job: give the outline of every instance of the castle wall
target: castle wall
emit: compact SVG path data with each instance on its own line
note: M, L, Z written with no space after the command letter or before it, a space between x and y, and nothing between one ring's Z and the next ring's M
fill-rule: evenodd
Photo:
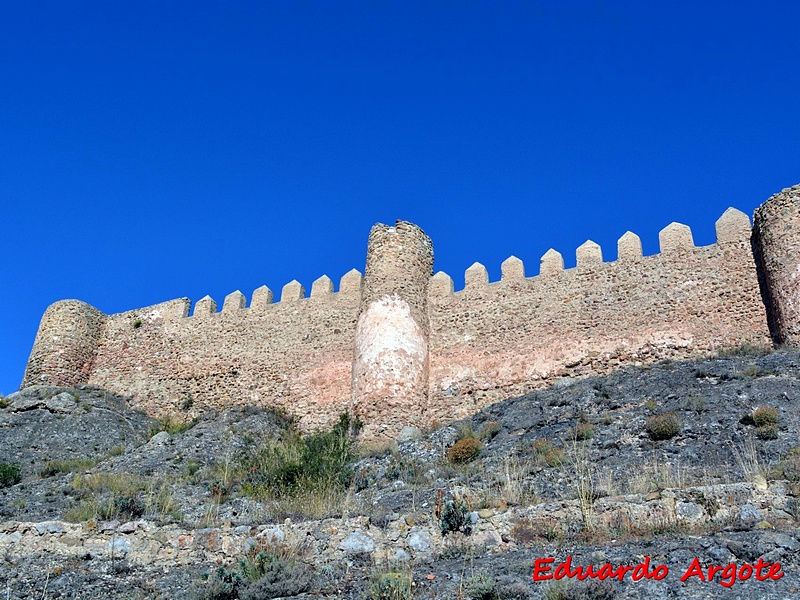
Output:
M603 262L600 247L589 241L577 250L577 267L564 270L562 257L552 249L543 257L539 276L525 278L522 262L513 257L503 264L502 281L489 285L485 267L477 264L467 270L465 290L453 294L451 278L444 274L435 275L430 292L430 418L444 420L467 415L494 401L541 387L567 376L576 377L605 373L625 365L696 356L746 344L768 347L771 343L750 244L750 222L745 214L729 209L717 224L717 245L694 247L689 228L675 223L660 233L661 253L643 258L639 238L629 233L619 240L618 261Z
M191 413L234 405L277 406L300 418L301 427L311 429L331 423L346 408L363 418L367 437L393 438L404 425L423 425L464 417L489 403L554 383L563 378L602 374L623 366L706 355L745 345L767 347L774 341L800 346L800 185L775 195L757 210L754 230L745 214L729 208L716 224L717 243L696 248L689 228L674 222L659 233L660 253L643 257L641 240L629 231L618 240L617 261L605 262L601 248L590 240L576 250L577 267L565 270L562 255L551 249L542 257L538 276L526 276L524 263L513 256L502 264L502 280L490 285L486 269L477 263L465 272L465 289L454 293L452 278L441 272L431 277L434 246L418 226L398 220L395 226L376 225L370 233L364 279L355 269L341 279L338 293L327 276L314 281L309 298L298 282L286 284L277 303L266 286L254 291L249 307L239 291L227 296L220 311L209 296L197 302L190 317L190 301L181 299L110 316L75 300L57 302L45 311L22 385L97 385L131 397L148 414Z
M354 270L342 278L339 293L332 293L333 286L326 276L315 282L310 298L304 298L304 289L295 281L284 287L280 302L271 303L272 294L266 287L255 291L250 308L245 308L245 297L237 291L228 296L221 311L217 313L214 301L207 297L197 303L193 315L188 317L189 301L184 299L108 316L88 383L133 396L137 406L152 414L179 413L191 401L191 412L240 404L281 407L300 417L302 427L312 428L331 423L348 406L353 355L353 340L361 293L361 275Z

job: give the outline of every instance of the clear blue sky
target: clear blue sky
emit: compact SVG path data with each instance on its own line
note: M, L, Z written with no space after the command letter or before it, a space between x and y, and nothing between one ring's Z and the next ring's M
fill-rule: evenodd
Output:
M528 275L537 273L540 255L553 246L574 266L574 249L588 238L602 244L606 259L615 259L617 238L629 229L641 235L646 253L657 252L657 232L673 220L691 225L698 245L714 242L713 223L731 204L747 213L780 189L800 182L800 2L569 1L489 2L176 2L5 2L0 10L0 214L4 231L0 274L0 394L17 390L42 312L55 300L77 297L110 314L184 296L196 301L208 293L218 301L237 288L247 295L264 283L277 292L293 278L308 288L323 273L336 281L353 266L363 271L367 234L374 222L414 221L434 238L436 270L447 271L461 288L464 269L480 260L498 280L501 261L513 254L525 260Z

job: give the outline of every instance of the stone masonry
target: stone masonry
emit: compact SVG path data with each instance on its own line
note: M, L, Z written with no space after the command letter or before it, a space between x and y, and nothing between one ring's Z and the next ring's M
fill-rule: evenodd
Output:
M485 267L477 262L465 272L465 289L454 293L453 280L442 272L433 275L433 245L421 228L399 220L395 226L375 225L369 236L365 277L353 269L341 279L337 293L327 276L314 281L309 298L296 280L284 286L279 303L265 286L254 291L249 307L240 291L226 297L220 313L209 296L197 302L190 317L190 300L181 299L109 316L78 300L57 301L44 313L21 387L42 383L62 386L93 385L131 396L137 406L152 414L175 413L188 406L200 411L235 404L274 405L298 416L303 427L316 428L330 423L347 408L363 418L367 437L393 438L404 425L420 426L466 416L492 402L550 384L559 379L600 374L630 364L703 356L745 345L800 344L800 185L775 194L756 211L754 229L745 213L729 208L716 223L717 243L696 248L689 227L674 222L659 233L660 254L643 257L640 239L629 231L618 240L618 260L604 263L601 247L589 240L576 250L577 267L565 270L562 255L551 249L542 258L538 276L526 276L523 262L512 256L502 264L502 280L490 284Z

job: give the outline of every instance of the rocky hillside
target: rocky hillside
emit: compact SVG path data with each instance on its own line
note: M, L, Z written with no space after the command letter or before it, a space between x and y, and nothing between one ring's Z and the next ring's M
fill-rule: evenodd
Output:
M360 447L352 441L358 425L343 418L334 430L301 438L288 416L252 407L196 416L188 402L180 419L160 422L129 409L126 400L97 389L30 388L0 401L0 590L8 598L463 598L467 599L788 598L800 593L800 508L800 355L789 351L761 355L747 351L714 359L634 368L600 378L561 381L556 387L498 403L463 423L444 424L427 433L409 429L390 447ZM607 578L578 579L576 567L590 565ZM569 567L572 577L547 579ZM711 565L722 567L706 582Z

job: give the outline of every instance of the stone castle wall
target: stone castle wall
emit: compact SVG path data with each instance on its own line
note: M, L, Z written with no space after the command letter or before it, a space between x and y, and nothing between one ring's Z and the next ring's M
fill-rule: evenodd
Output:
M564 270L562 255L550 250L542 259L539 276L525 278L523 262L513 257L502 263L502 281L490 284L484 266L476 263L465 272L466 289L454 294L452 280L444 273L436 274L429 299L431 306L431 349L430 402L437 418L452 417L454 406L461 417L492 402L550 384L559 378L598 375L628 364L706 355L725 348L747 345L770 346L769 331L750 245L750 225L747 216L730 208L717 223L717 244L695 248L689 228L674 223L660 233L661 253L643 258L639 237L627 232L619 241L617 261L603 262L600 246L588 241L577 250L577 267Z
M689 227L674 223L660 232L660 254L643 257L639 238L629 231L618 242L618 260L604 263L600 247L589 241L577 249L577 267L564 270L562 255L550 249L542 259L538 276L527 276L522 262L513 257L502 263L502 281L489 284L486 269L476 262L465 274L465 289L454 293L452 279L444 273L432 275L433 245L420 227L400 221L394 226L376 225L370 233L364 279L356 270L344 275L337 293L327 276L315 281L309 298L297 281L286 285L278 303L266 287L255 290L249 308L239 291L228 296L220 313L210 297L197 302L191 317L186 298L109 316L80 301L60 301L48 308L42 320L22 387L44 382L59 385L92 384L131 396L140 407L154 414L249 404L278 406L300 417L302 425L311 429L331 422L347 407L363 417L369 437L392 437L403 427L462 417L494 401L547 385L561 378L600 374L625 365L699 356L746 344L800 343L800 190L799 185L774 196L757 211L754 232L745 214L730 208L716 223L717 243L695 248Z

